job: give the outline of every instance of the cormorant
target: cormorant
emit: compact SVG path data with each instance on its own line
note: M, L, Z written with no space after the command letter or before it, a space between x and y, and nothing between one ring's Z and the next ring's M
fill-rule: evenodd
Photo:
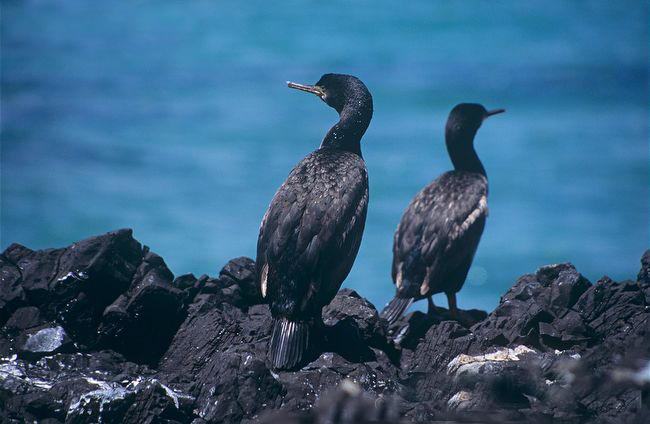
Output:
M327 133L320 147L297 164L274 196L261 224L257 247L256 267L261 294L269 303L274 322L268 354L273 369L291 369L300 364L312 342L314 328L322 326L321 309L332 300L351 269L360 245L365 224L368 201L368 185L367 170L360 150L360 141L370 122L373 110L372 97L365 85L355 76L337 74L324 74L314 86L287 82L289 87L315 94L339 113L340 119Z
M398 319L414 300L428 298L428 315L434 314L435 309L431 298L433 294L444 292L447 296L450 313L453 318L459 319L456 303L456 293L462 288L482 234L488 212L487 204L488 182L485 170L474 148L474 138L483 121L488 117L506 111L502 109L488 111L480 104L463 103L454 107L450 113L445 130L446 147L455 170L444 173L417 194L406 209L394 235L392 274L393 281L396 286L396 295L381 313L391 324Z

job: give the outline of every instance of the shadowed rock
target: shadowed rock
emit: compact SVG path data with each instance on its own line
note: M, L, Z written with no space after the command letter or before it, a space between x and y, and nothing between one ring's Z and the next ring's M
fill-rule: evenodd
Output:
M83 240L63 249L50 249L39 251L33 251L17 244L10 245L2 255L3 292L8 294L0 307L0 317L9 317L20 306L37 306L44 319L61 323L69 334L78 342L85 345L93 345L96 340L96 331L105 308L129 287L133 276L142 258L142 249L139 243L133 239L131 230L119 230L105 235Z
M168 346L171 340L186 314L187 293L173 285L173 274L169 270L161 257L151 252L145 247L143 260L136 270L129 288L104 310L101 323L98 329L98 347L111 348L122 353L133 361L155 365Z

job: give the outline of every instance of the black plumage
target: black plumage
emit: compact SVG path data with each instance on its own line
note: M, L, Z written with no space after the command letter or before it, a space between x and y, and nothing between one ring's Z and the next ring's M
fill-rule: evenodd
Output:
M387 305L381 315L390 322L397 320L414 300L427 298L431 315L434 311L431 295L444 292L447 296L452 317L458 318L455 295L462 288L480 240L488 213L487 203L488 182L485 170L474 148L474 138L484 119L505 110L487 111L482 105L465 103L455 106L450 113L445 130L445 136L448 153L455 169L443 174L419 192L408 206L394 235L392 276L396 289L395 298Z
M274 326L268 356L274 369L290 369L300 364L312 342L314 327L322 324L321 309L331 301L351 269L359 248L365 223L368 201L368 184L367 171L361 154L360 141L370 122L373 108L371 95L363 83L354 76L327 73L313 86L289 83L289 87L313 93L339 112L340 121L330 129L319 148L299 162L276 193L262 221L258 240L256 264L258 279L262 294L269 303L274 321Z

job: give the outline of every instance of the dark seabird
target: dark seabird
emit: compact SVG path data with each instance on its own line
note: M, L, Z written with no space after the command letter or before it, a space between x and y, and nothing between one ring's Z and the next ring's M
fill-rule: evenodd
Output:
M482 234L488 212L487 204L488 182L485 170L474 148L474 138L484 119L495 114L502 113L503 109L488 111L480 104L463 103L454 107L450 113L445 130L446 147L455 170L444 173L418 193L407 208L394 235L392 277L396 290L396 295L381 313L390 323L397 320L414 300L428 298L428 315L434 314L435 310L431 296L444 291L448 299L450 313L455 319L459 318L456 303L456 293L462 288Z
M341 119L327 133L320 147L298 163L275 194L261 224L257 247L256 267L262 296L269 302L274 324L268 355L274 369L290 369L301 363L310 344L314 328L322 325L321 311L333 298L351 269L360 245L365 224L368 201L368 183L367 172L360 148L360 141L370 122L373 111L372 97L365 85L353 75L326 74L313 86L288 82L288 87L314 93L338 112Z

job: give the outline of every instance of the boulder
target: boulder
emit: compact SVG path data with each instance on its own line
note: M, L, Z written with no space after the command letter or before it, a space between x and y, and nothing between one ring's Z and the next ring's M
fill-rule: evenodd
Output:
M83 345L90 346L95 345L97 338L97 330L105 308L114 301L128 288L137 269L142 260L142 249L140 243L133 239L131 230L124 229L80 241L66 248L34 251L16 244L9 246L1 256L3 296L0 306L0 317L8 318L21 306L32 306L38 308L41 316L46 320L60 323L74 340Z
M179 287L174 287L174 277L162 258L145 247L143 259L133 277L129 288L104 310L99 328L97 345L103 348L110 348L122 353L128 358L136 362L155 365L167 348L176 331L185 317L188 297L186 292Z

